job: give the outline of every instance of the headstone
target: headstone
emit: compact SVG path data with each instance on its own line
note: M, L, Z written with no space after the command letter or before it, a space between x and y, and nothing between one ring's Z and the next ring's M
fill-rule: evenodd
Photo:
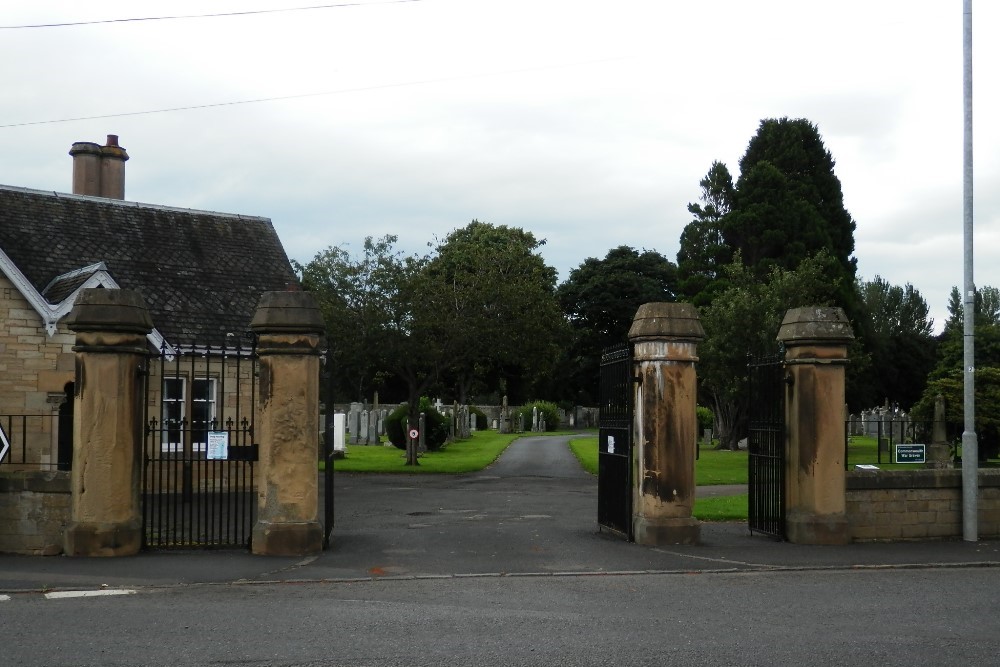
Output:
M366 445L369 444L369 411L363 409L359 414L359 428L357 441Z
M928 447L926 467L937 469L948 468L952 466L951 455L951 449L947 442L945 418L945 404L943 396L939 394L935 398L934 419L932 430L931 441Z
M348 431L351 435L351 440L353 444L360 444L360 416L362 409L362 404L357 402L352 402L350 405L347 424Z
M346 415L343 413L334 413L334 420L333 447L335 452L346 452Z

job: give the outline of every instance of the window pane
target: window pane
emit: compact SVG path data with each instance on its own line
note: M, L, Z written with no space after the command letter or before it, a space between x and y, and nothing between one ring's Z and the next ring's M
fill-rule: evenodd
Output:
M193 381L192 394L193 401L204 401L209 399L210 395L210 387L211 381L203 379L196 379Z
M163 394L164 400L176 401L183 400L184 390L184 378L165 378L163 381Z

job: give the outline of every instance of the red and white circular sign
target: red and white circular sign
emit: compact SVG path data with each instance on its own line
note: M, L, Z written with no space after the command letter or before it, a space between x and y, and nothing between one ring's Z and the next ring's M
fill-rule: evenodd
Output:
M409 432L409 437L412 439L417 439L419 435L419 433L417 429L411 429Z

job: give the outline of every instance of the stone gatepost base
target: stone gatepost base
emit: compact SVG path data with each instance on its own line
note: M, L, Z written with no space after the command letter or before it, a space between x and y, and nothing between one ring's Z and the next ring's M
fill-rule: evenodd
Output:
M696 545L700 543L700 530L701 522L693 518L661 518L654 521L641 517L636 517L633 524L634 540L637 544L650 546L673 545L681 544Z
M798 511L790 511L786 517L786 537L789 542L800 544L825 545L845 545L851 542L847 517L842 513L822 515Z
M90 523L76 522L69 525L64 534L64 552L70 556L87 556L106 557L131 556L139 553L142 541L142 530L140 522L113 523Z
M319 521L293 522L274 523L266 521L258 521L255 525L252 532L251 550L253 554L276 556L297 556L322 552L323 538L323 528Z

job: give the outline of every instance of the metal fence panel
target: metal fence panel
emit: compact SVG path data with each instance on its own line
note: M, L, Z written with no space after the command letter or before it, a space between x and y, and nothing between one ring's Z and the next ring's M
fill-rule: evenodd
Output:
M632 349L630 343L604 350L601 363L598 471L598 523L602 529L607 529L632 541L633 537L632 520L632 450L633 389Z

